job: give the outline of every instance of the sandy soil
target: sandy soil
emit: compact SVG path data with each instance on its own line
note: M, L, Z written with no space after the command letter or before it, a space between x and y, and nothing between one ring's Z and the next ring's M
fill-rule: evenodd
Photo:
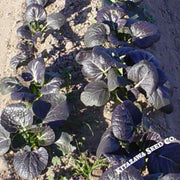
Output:
M22 0L17 0L11 1L1 0L0 5L0 40L1 38L0 49L1 54L0 57L0 78L13 75L14 73L11 69L10 71L9 64L10 58L17 54L17 48L16 48L18 41L18 39L16 35L16 31L17 27L19 27L22 22L22 15L24 10L23 5L24 1ZM9 100L8 96L4 96L0 95L0 102L1 100L0 107L0 112L1 112L3 108L7 103Z
M174 94L173 95L172 100L174 107L174 112L168 115L164 115L164 118L168 120L170 127L170 129L169 134L178 137L180 137L180 1L178 0L160 0L156 1L152 0L146 0L143 2L143 6L147 8L150 13L155 19L155 24L158 26L161 33L161 39L152 47L148 49L154 54L154 55L158 57L161 63L161 66L168 76L172 84L174 90Z

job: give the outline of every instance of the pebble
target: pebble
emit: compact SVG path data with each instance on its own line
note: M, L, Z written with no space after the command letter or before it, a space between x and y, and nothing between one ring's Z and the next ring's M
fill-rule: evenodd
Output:
M65 46L66 50L69 50L73 48L73 43L70 41L68 41Z

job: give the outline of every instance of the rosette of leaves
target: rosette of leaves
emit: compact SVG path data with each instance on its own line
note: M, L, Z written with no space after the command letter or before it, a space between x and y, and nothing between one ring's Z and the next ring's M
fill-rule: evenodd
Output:
M105 104L110 98L114 96L115 99L121 102L123 101L118 97L117 92L118 90L123 91L124 91L123 97L121 98L127 99L127 90L123 87L130 83L128 82L126 77L123 76L123 74L122 69L126 67L120 60L121 55L122 57L130 51L133 49L129 48L121 48L117 49L113 48L106 49L102 47L95 47L91 50L85 50L78 53L76 57L76 61L83 66L82 68L82 72L85 77L92 82L85 86L84 90L81 95L81 101L87 106L101 106Z
M39 117L33 116L32 110L27 109L25 105L21 103L16 104L11 104L6 107L2 112L1 116L0 135L0 155L4 154L8 151L11 145L12 150L19 151L15 154L13 164L14 164L14 168L16 172L21 178L26 179L32 179L39 175L46 168L48 161L48 151L43 147L49 148L50 145L54 143L56 144L63 153L66 154L73 151L75 147L71 145L72 137L68 134L62 131L58 139L55 143L55 136L54 130L47 124L58 119L54 117L63 118L65 120L69 114L66 114L65 109L62 104L64 103L59 104L58 109L55 105L56 110L52 106L49 112L49 116L44 119L40 119ZM56 111L61 111L62 112L57 114Z
M23 85L23 81L20 82L16 77L6 77L0 80L0 91L2 94L6 94L11 93L11 99L14 100L28 101L32 102L33 101L37 98L37 99L43 95L51 94L54 93L54 94L59 93L59 91L62 86L64 81L58 77L53 77L53 78L46 76L45 71L45 64L43 58L38 58L33 60L28 64L26 72L22 74L22 76L24 80L24 84L27 86Z
M26 2L28 6L27 6L25 14L25 18L26 22L21 26L17 29L17 35L22 39L26 39L35 41L33 40L37 38L37 37L41 37L42 33L47 31L48 30L60 30L61 26L65 23L65 17L60 12L56 13L53 13L47 16L46 10L45 10L43 6L47 3L47 1L39 0L30 0Z
M6 107L2 112L1 117L1 124L3 128L1 126L0 133L2 146L0 148L1 155L5 153L10 149L10 143L12 148L18 150L25 146L22 150L16 153L14 157L14 167L17 174L21 177L25 179L31 179L35 177L41 173L45 169L48 162L48 155L47 150L43 147L38 146L48 146L52 144L55 140L55 136L54 132L51 128L47 126L43 126L39 127L33 124L33 115L31 111L27 109L25 105L21 103L16 104L11 104Z
M130 143L132 142L134 137L137 130L137 126L140 125L142 115L138 108L130 101L128 100L126 101L125 101L121 104L117 106L113 112L111 120L111 125L103 135L97 150L97 156L99 157L102 155L112 154L117 152L119 151L123 156L123 150L125 155L127 155L127 152L125 152L120 145L121 144L126 143ZM121 141L122 143L119 142Z
M128 53L127 54L125 58L125 62L129 65L134 65L130 67L132 68L128 68L127 73L127 77L135 83L135 88L141 87L144 91L147 98L147 100L155 109L159 110L159 109L166 113L170 113L173 111L172 102L171 104L172 89L171 85L168 79L163 70L160 69L159 61L158 60L155 56L148 52L143 50L135 50Z
M179 161L178 153L180 149L180 146L178 142L173 142L170 144L164 144L162 147L158 148L156 144L161 142L163 145L164 139L158 133L150 131L140 133L138 139L136 138L132 141L125 144L120 140L114 136L113 129L113 123L106 131L103 135L97 150L97 156L99 157L103 154L113 166L115 165L117 169L121 165L121 158L125 159L123 164L127 162L131 159L131 160L137 155L142 152L146 154L137 161L136 159L130 167L134 167L139 170L143 168L147 167L149 174L146 178L149 179L153 178L158 180L164 176L169 173L168 177L178 177L178 174L169 174L172 173L178 173L180 168ZM151 153L146 153L147 148L149 148L148 152L151 151ZM123 172L127 172L128 168L123 170ZM119 123L119 127L125 128L125 126L121 126ZM113 179L114 176L111 176L111 179ZM130 132L128 128L125 129ZM120 134L123 132L121 131L118 133ZM123 113L120 114L123 116ZM157 149L153 149L156 147Z
M126 13L121 7L111 6L107 6L103 8L97 13L96 19L98 23L103 23L108 25L111 31L110 30L109 36L104 36L107 34L103 33L104 41L99 42L98 46L99 45L103 45L105 41L105 37L110 41L113 45L118 46L126 46L133 45L141 48L145 48L149 47L154 43L158 41L160 37L160 34L158 28L153 24L146 21L140 20L134 20L129 18ZM85 35L84 40L85 38L85 44L87 47L91 47L87 45L91 44L91 41L95 40L95 37L102 35L102 31L97 31L96 29L96 36L92 36L93 33L94 35L93 24ZM93 44L94 43L92 43L91 48Z

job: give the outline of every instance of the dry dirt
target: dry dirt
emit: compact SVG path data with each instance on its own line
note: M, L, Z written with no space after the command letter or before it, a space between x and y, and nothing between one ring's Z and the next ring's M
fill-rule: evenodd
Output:
M174 93L172 99L172 100L174 107L174 112L168 115L164 115L164 118L168 120L170 127L170 129L169 134L173 136L180 137L180 1L178 0L146 0L143 2L143 6L146 7L155 19L155 23L158 27L161 33L161 39L149 49L154 55L158 57L161 63L161 68L165 71L169 78L172 83L173 89L174 89Z
M161 38L159 42L158 42L149 49L155 55L159 58L162 67L168 76L171 81L173 86L174 92L172 99L174 107L174 112L169 115L162 115L168 120L170 127L170 135L180 137L180 0L144 0L143 6L147 8L150 13L156 19L155 24L158 26L161 33ZM9 67L9 61L12 56L16 55L18 51L16 47L19 41L16 35L16 30L23 22L23 16L25 9L25 0L0 0L0 41L1 39L0 48L0 78L13 75L15 73ZM82 44L82 37L84 33L88 27L91 23L95 15L96 11L97 0L82 0L83 4L78 1L77 7L71 4L71 0L67 0L68 4L65 0L56 0L53 4L47 7L48 12L53 12L65 8L64 12L67 18L68 23L67 27L72 27L66 32L63 33L67 35L66 38L66 43L70 44L65 46L64 54L70 53L71 60L74 60L75 53L71 53L72 51L75 52L80 48ZM8 96L4 96L0 95L0 113L9 100ZM0 176L4 170L6 163L2 166L0 158ZM77 8L75 12L73 8Z

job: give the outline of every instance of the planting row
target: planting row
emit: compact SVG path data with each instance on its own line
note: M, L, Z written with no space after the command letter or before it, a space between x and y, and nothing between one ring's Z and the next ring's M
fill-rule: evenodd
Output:
M15 152L13 163L15 171L22 179L32 179L40 174L45 170L49 160L49 152L52 153L55 149L59 149L64 154L71 152L76 148L70 144L72 140L72 136L60 129L60 126L66 121L69 116L69 109L66 100L66 95L63 89L67 83L57 74L47 71L45 60L47 55L43 53L38 54L36 53L37 49L35 47L38 39L43 40L47 34L53 33L55 31L59 31L65 21L65 17L60 12L47 15L45 8L48 4L48 0L27 0L26 2L25 21L23 25L17 29L17 36L21 39L18 46L20 53L10 59L10 67L20 73L13 77L5 77L0 80L0 93L5 94L11 93L11 100L21 101L17 103L10 104L2 110L0 130L0 155L5 154L10 149ZM54 144L53 149L50 145Z
M167 138L166 128L162 125L168 123L157 115L161 112L169 114L173 112L173 106L171 101L171 97L173 93L171 85L165 73L160 66L160 61L152 54L144 49L149 47L159 40L160 36L160 32L156 26L150 22L145 20L148 19L139 6L140 1L103 1L103 7L99 10L95 19L96 22L90 26L84 36L84 41L86 48L78 53L75 60L82 66L82 73L88 82L81 94L81 101L87 106L104 106L109 100L114 101L116 106L113 112L110 126L103 135L97 150L97 157L101 157L102 155L108 159L112 167L105 172L100 179L102 180L109 179L123 180L136 179L143 179L142 173L145 169L149 171L145 179L163 179L176 177L180 177L180 174L170 174L180 172L180 160L178 156L180 149L179 141L175 139L170 143L157 147L160 144ZM122 165L124 170L118 171ZM136 158L132 164L133 158ZM127 165L128 161L130 166ZM141 156L138 160L138 156Z

